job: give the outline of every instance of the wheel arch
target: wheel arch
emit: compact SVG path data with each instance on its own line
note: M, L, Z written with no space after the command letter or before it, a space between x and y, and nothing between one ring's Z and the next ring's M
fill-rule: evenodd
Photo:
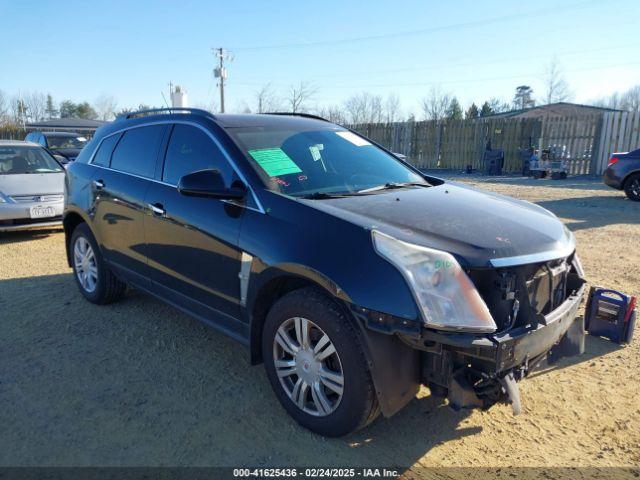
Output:
M638 168L627 173L621 183L622 187L622 190L626 189L627 185L627 182L635 175L636 175L640 174L640 168Z
M341 304L349 298L346 294L337 284L321 273L308 267L295 264L282 264L275 267L269 267L259 273L253 272L250 284L250 291L247 301L246 310L248 315L249 327L250 360L252 365L262 363L261 340L264 322L269 311L274 304L286 294L299 289L309 287L315 287L323 291L332 298L339 300Z
M89 229L93 232L91 225L87 218L81 213L77 211L73 210L65 213L63 220L63 225L65 236L65 249L67 258L67 262L70 267L72 266L71 256L70 249L70 243L73 232L78 225L85 223L89 226Z

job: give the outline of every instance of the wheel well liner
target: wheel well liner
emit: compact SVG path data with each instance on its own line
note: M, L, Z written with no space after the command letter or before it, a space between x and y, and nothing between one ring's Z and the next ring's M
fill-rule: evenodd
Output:
M623 191L625 188L626 190L627 184L627 183L630 179L632 177L635 175L640 174L640 169L639 169L632 171L627 174L621 183Z
M266 283L261 287L251 308L250 315L250 360L252 365L262 363L261 341L264 322L269 311L274 304L282 297L288 293L303 288L313 286L321 288L318 284L306 278L290 275L284 275L272 279Z
M70 241L72 236L73 232L78 225L86 222L81 215L75 212L71 212L64 216L63 222L63 226L65 234L65 249L67 257L67 262L70 267L72 266L70 253L69 248Z

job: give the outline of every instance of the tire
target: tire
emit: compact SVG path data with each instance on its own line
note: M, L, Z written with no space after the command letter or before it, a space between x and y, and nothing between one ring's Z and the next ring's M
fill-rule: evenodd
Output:
M69 246L74 278L82 295L91 302L97 304L108 304L116 301L124 295L126 288L126 284L118 279L108 267L103 258L93 235L86 223L81 223L74 229Z
M640 174L637 173L632 175L625 181L625 185L624 190L626 195L630 200L635 201L640 201Z
M262 350L267 376L278 399L287 412L302 426L323 436L338 437L351 433L371 423L379 415L379 406L358 331L337 304L317 288L304 288L287 294L276 302L267 315L263 331ZM297 332L307 331L308 346L306 349ZM315 360L332 349L336 351L319 363ZM342 374L342 385L330 381ZM285 341L281 335L283 332L290 336ZM324 377L329 369L331 377ZM315 345L316 355L311 351ZM327 336L329 343L323 342ZM279 363L277 372L276 357ZM290 351L284 349L285 344Z

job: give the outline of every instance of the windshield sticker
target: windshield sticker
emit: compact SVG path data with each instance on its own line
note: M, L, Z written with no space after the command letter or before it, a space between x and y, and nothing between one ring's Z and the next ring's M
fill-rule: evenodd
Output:
M363 146L372 145L368 141L348 131L337 131L336 134L346 140L359 147Z
M309 149L312 155L313 160L316 161L322 160L322 157L320 151L324 149L324 148L323 144L316 144L310 146Z
M269 148L265 149L249 150L248 152L265 172L271 177L275 177L295 173L303 172L294 161L280 148Z

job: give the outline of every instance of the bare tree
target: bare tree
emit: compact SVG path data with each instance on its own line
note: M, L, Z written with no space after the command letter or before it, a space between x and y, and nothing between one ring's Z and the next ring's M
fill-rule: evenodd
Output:
M301 82L296 86L291 86L288 93L288 97L286 99L286 105L291 113L304 112L308 107L307 103L314 98L318 90L315 86L308 82Z
M382 104L382 97L365 92L353 96L347 99L344 103L344 107L348 121L352 124L375 123L379 123L383 121Z
M509 111L512 108L509 102L503 101L496 97L492 97L488 102L488 104L493 114L494 113L501 113Z
M260 90L257 91L255 95L256 107L256 112L261 113L278 111L280 108L281 101L276 92L273 88L271 83L267 83L266 85L262 86Z
M16 124L23 124L28 121L27 114L27 107L25 102L20 94L19 94L12 97L9 103L9 108L11 121Z
M94 102L94 107L98 115L99 119L106 121L113 119L115 115L117 108L117 102L115 98L111 95L107 94L101 94Z
M337 105L331 106L324 106L318 109L317 112L318 115L334 123L343 124L347 124L348 120L345 111L341 107Z
M640 111L640 85L636 85L625 92L622 96L621 102L620 102L623 109L635 112Z
M388 123L396 122L400 120L401 113L400 100L397 94L391 93L387 97L384 103L384 120Z
M36 122L46 118L47 100L46 95L37 92L33 92L25 95L22 99L26 110L25 116L28 121Z
M571 99L573 95L572 94L569 86L565 79L561 68L558 62L554 58L546 68L545 79L545 103L548 104L566 101Z
M442 92L439 87L432 87L427 97L423 98L422 103L422 108L426 119L431 120L439 120L445 117L449 106L451 102L451 96L447 93Z
M9 105L9 101L5 93L1 90L0 91L0 123L2 123L6 121L8 121Z

